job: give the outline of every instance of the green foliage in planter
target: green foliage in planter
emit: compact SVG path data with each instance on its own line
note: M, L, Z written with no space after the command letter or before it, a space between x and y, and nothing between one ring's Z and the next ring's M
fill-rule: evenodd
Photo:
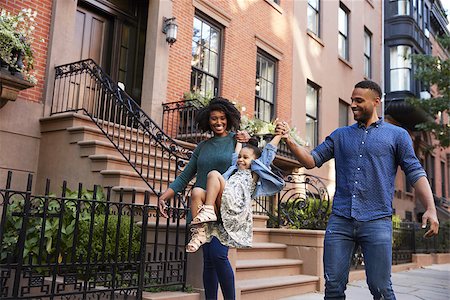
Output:
M302 199L293 199L285 203L285 207L284 210L289 213L290 219L294 222L289 224L290 228L299 229L325 229L332 209L332 202L322 200L315 198L309 197L306 201L307 205L303 208L298 207L298 203L305 201Z
M36 24L35 19L37 15L37 12L30 9L23 9L16 15L10 13L3 9L0 11L0 57L1 61L7 64L11 68L20 71L26 80L30 81L31 83L36 84L37 80L35 76L31 72L34 67L34 61L32 48L31 46L34 39L33 34Z
M89 243L89 233L92 216L91 209L94 197L93 191L87 190L82 190L80 199L86 201L78 201L78 192L67 189L63 212L61 228L61 238L59 242L59 253L56 253L57 239L59 225L59 216L62 202L53 194L49 195L47 200L43 197L37 197L31 200L31 208L27 225L25 244L23 251L23 257L27 262L30 258L33 264L37 263L38 254L45 261L52 261L66 259L71 259L72 248L76 246L75 259L86 260ZM95 257L100 258L104 248L107 259L109 255L114 255L116 245L118 216L113 214L108 215L106 242L103 246L103 231L106 218L105 213L106 202L104 202L104 195L102 189L98 187L96 195L93 232L91 258ZM24 213L24 199L12 196L6 214L6 221L3 241L0 251L0 261L5 262L8 253L12 254L15 261L20 251L17 246L20 230L22 226ZM131 218L127 215L121 215L121 227L118 234L119 242L118 253L120 257L128 253L129 247L129 235ZM139 251L141 230L138 225L132 224L131 253ZM46 212L45 231L42 232L43 215L44 207L46 203L48 208ZM42 252L38 253L42 234L44 239ZM73 241L76 227L78 225L77 240ZM79 211L77 223L77 210Z
M197 90L193 91L191 91L183 93L183 99L186 100L197 100L192 102L192 103L195 107L199 109L203 107L207 106L213 97L213 95L209 92L204 93L204 92Z

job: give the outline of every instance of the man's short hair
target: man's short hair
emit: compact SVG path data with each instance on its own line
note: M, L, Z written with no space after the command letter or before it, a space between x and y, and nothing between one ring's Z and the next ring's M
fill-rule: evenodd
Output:
M369 89L375 91L378 95L378 97L382 98L382 91L379 85L376 83L372 81L368 80L364 80L357 83L354 87L355 88Z

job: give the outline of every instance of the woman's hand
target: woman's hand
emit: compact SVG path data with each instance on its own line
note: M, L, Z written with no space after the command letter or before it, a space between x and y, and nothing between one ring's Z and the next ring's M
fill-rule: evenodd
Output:
M159 210L162 216L166 218L168 218L167 209L168 208L167 201L175 195L175 192L170 188L168 188L164 193L159 196L158 203Z
M250 137L250 136L248 132L244 130L242 131L238 130L235 137L238 142L243 143L247 143L249 141Z

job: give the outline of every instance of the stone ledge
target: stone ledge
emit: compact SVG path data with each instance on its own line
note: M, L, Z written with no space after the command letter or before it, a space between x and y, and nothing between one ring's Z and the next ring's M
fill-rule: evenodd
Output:
M8 101L14 101L17 99L18 93L22 90L30 88L34 86L33 84L25 80L18 77L12 75L8 72L4 71L0 71L0 108L4 106Z

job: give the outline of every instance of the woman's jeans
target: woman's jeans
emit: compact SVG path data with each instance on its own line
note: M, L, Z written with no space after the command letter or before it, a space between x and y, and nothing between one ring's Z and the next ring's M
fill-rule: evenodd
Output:
M390 217L364 222L357 221L353 219L349 219L332 214L329 220L326 231L324 245L324 253L325 299L345 299L344 293L348 279L352 256L357 245L360 245L364 256L364 263L367 281L370 291L374 299L382 299L391 300L395 298L391 282L392 246L392 222Z
M210 243L207 243L202 246L203 250L203 258L204 262L203 279L206 300L217 299L218 287L219 282L225 300L235 300L235 282L233 270L228 258L228 247L221 244L219 240L215 237L213 237Z

